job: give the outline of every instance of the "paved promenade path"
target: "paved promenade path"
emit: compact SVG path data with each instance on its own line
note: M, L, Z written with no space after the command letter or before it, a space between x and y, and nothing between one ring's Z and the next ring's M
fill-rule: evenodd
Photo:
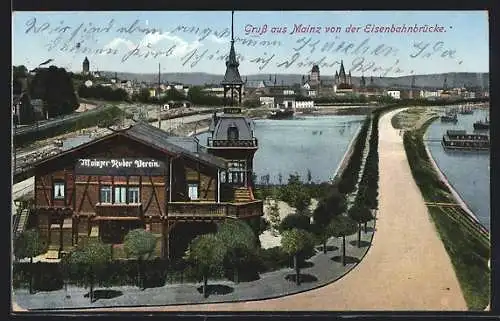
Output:
M385 115L380 119L379 128L380 203L376 226L371 248L358 266L340 280L324 287L298 294L276 299L231 303L175 306L108 309L104 308L95 310L132 311L294 311L319 310L323 311L354 310L362 311L371 310L443 310L462 311L467 309L461 290L450 260L429 216L423 199L412 177L399 131L392 128L391 119L398 109Z

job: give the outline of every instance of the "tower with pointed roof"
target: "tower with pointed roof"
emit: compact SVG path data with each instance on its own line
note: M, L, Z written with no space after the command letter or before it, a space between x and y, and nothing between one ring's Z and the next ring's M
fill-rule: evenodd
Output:
M230 98L229 105L234 107L234 96L236 90L238 97L238 103L241 104L242 92L242 87L243 83L238 69L239 63L237 60L235 51L234 46L234 11L232 11L231 30L231 43L229 55L228 59L226 62L226 70L223 81L221 83L224 89L224 98L225 104L227 101L227 95L230 90Z
M88 65L90 65L89 61L87 57L86 56L82 64L82 74L84 75L88 75L90 71L90 66Z
M341 60L339 71L335 73L334 80L335 91L339 93L352 92L353 89L351 77L351 71L347 75L344 67L343 60Z

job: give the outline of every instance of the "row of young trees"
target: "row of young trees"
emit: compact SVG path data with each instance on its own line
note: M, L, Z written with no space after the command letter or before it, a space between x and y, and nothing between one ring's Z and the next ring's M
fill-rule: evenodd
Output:
M338 183L338 186L341 193L348 194L354 192L358 179L364 151L365 150L366 140L370 123L370 117L367 117L364 122L361 128L352 151L348 164L344 170Z
M193 265L203 280L203 296L207 297L208 294L207 289L208 277L225 266L229 267L233 270L235 283L239 283L239 272L245 267L245 263L254 254L257 249L257 244L256 237L253 230L246 222L239 220L228 220L219 225L216 233L200 235L191 242L185 257L186 261Z
M112 246L109 244L104 244L96 240L89 239L84 245L79 247L74 251L63 257L62 263L66 268L68 273L78 274L83 276L83 281L84 285L88 285L90 289L89 293L90 301L93 302L94 286L98 278L99 274L112 260ZM143 229L135 229L127 233L124 240L124 249L127 257L137 260L137 284L139 288L144 289L144 278L142 273L144 266L144 261L151 258L156 246L157 238L151 233ZM14 254L17 259L25 258L29 258L30 269L29 286L30 295L33 293L33 283L36 272L34 269L33 259L42 253L43 249L40 240L39 230L31 229L24 232L15 240L14 247Z

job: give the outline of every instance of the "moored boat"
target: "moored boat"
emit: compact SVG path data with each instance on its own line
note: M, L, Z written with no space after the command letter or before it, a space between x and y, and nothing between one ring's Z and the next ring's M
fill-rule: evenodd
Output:
M269 114L268 118L273 119L288 119L293 118L294 114L294 113L293 109L279 109L275 111L273 111Z
M456 113L446 113L445 115L441 116L441 122L453 123L457 123L458 122L458 118Z
M468 133L464 130L447 130L445 135L443 135L442 146L446 149L460 150L467 151L489 150L490 146L490 139L488 135L482 134L472 134Z
M477 130L488 130L489 128L489 121L487 118L483 121L478 121L473 124L474 129Z
M473 111L472 107L468 106L463 106L460 111L460 114L467 115L473 114Z

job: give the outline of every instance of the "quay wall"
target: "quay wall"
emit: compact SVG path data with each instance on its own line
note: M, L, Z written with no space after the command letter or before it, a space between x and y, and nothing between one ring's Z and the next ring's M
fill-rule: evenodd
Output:
M338 179L343 173L349 162L354 149L355 143L363 126L360 126L355 134L351 140L345 153L341 161L334 172L332 178L332 182L336 182Z

